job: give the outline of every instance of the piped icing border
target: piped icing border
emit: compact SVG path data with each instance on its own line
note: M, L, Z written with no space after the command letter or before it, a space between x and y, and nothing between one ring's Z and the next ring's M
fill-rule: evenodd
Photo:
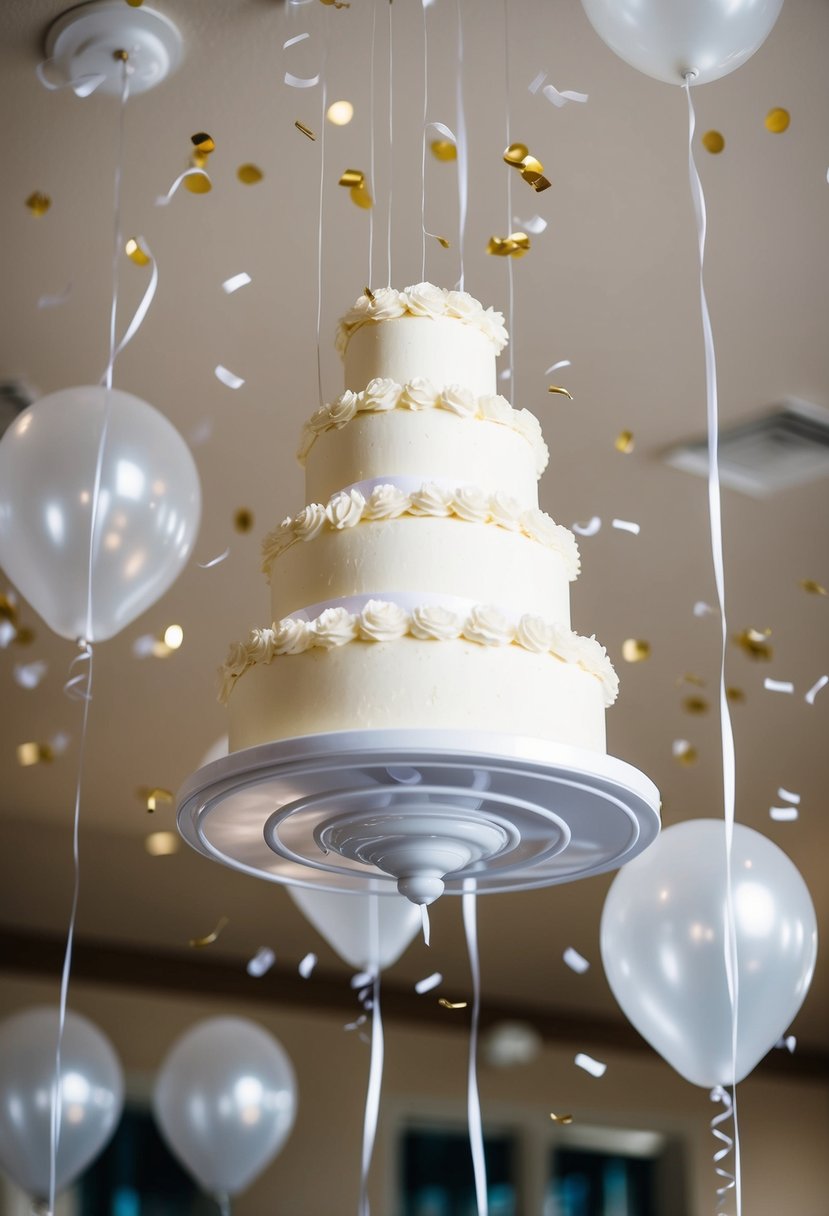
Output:
M533 449L537 476L542 476L549 459L549 451L543 437L540 424L535 415L525 408L516 411L502 395L476 396L463 386L452 384L439 390L427 379L417 378L402 385L389 378L374 378L359 394L348 389L334 401L319 408L303 426L297 460L303 465L318 435L332 429L341 429L360 413L382 413L397 409L404 409L415 412L430 409L441 409L462 418L491 422L506 426L523 436Z
M462 638L470 642L486 646L516 645L526 650L574 665L599 680L607 707L613 704L618 692L618 677L603 647L594 637L586 638L561 625L549 623L534 614L524 614L515 623L495 606L474 605L467 612L432 603L408 609L393 601L369 599L357 614L342 606L328 607L311 621L289 616L267 628L251 630L248 641L233 643L219 672L222 680L219 700L226 704L237 680L251 667L260 663L268 664L276 657L301 653L314 648L328 650L354 642L394 642L408 636L418 640L450 641Z
M348 312L340 318L336 336L336 349L343 356L352 334L367 323L388 320L407 315L434 319L448 317L477 328L491 340L498 355L506 347L508 340L503 314L491 308L484 309L483 305L467 292L442 289L426 281L407 287L402 291L387 286L369 294L364 292Z
M405 515L436 518L450 517L465 521L491 525L520 534L555 551L562 559L569 581L576 581L580 568L579 550L573 534L538 508L523 509L516 499L500 491L488 495L476 486L460 486L452 490L435 483L426 483L411 492L391 482L374 485L367 497L357 486L334 493L326 505L315 503L307 505L296 515L286 517L280 525L265 537L262 547L262 571L270 578L272 563L294 543L311 541L323 531L341 531L365 522L391 520Z

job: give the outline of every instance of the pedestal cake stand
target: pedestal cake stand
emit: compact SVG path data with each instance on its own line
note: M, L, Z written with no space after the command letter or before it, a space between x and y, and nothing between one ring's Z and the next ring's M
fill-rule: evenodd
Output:
M658 790L644 774L619 759L582 749L507 734L415 729L338 732L282 740L233 753L192 773L179 792L177 817L180 833L197 851L237 870L273 881L340 892L401 893L417 904L428 904L443 893L515 891L567 882L615 869L643 851L655 839L660 827Z

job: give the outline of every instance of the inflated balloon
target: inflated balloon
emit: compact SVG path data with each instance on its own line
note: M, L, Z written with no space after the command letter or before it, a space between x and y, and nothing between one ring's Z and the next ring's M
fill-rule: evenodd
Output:
M360 970L382 970L396 962L417 934L421 926L420 908L399 894L381 896L369 894L335 893L301 887L287 886L288 893L305 916L345 962Z
M160 1069L154 1092L154 1114L161 1133L177 1158L206 1192L218 1197L230 1196L244 1189L268 1164L283 1145L293 1126L297 1105L296 1082L291 1062L277 1039L248 1019L224 1017L201 1021L185 1033L173 1046Z
M725 962L727 904L724 823L718 820L694 820L667 828L650 848L619 871L608 892L601 921L601 953L608 982L624 1013L644 1038L686 1079L705 1088L732 1083L732 1021ZM738 823L734 828L732 851L732 892L737 953L738 1001L736 1081L742 1080L785 1033L807 994L814 969L818 944L815 912L806 884L789 858L770 839Z
M615 53L639 71L664 82L683 85L686 72L694 73L693 84L707 83L739 68L764 42L777 20L784 0L582 0L585 11L596 32Z
M171 586L191 555L200 523L201 495L197 469L186 443L163 414L131 394L98 386L66 389L41 398L20 415L0 440L0 566L50 628L63 637L97 642L112 637L153 604ZM98 486L96 519L92 536L92 510ZM106 424L105 443L99 443Z
M0 1022L0 1166L34 1201L45 1201L50 1192L50 1140L59 1015L54 1007L33 1007ZM61 1050L61 1111L55 1179L57 1191L67 1186L99 1155L115 1131L123 1108L123 1075L119 1061L109 1041L87 1018L67 1011Z

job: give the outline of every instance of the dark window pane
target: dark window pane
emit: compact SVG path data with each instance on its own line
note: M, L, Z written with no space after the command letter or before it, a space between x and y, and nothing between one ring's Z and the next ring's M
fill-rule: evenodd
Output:
M404 1216L476 1216L477 1209L471 1153L467 1134L453 1131L411 1131L404 1133L402 1144L401 1210ZM485 1138L485 1151L490 1216L516 1216L515 1154L513 1141L508 1136L494 1136Z

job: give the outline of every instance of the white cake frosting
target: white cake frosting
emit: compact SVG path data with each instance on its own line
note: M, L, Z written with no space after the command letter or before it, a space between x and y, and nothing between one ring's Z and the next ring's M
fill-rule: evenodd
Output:
M340 323L336 344L344 358L346 391L305 423L298 456L305 465L307 505L271 532L263 545L263 567L271 585L271 627L253 630L246 642L233 644L221 673L223 699L229 702L231 749L309 733L384 727L438 727L507 731L604 751L604 710L617 696L617 677L600 643L570 631L569 584L580 572L574 536L538 509L537 480L549 456L538 421L528 410L515 409L496 392L495 356L508 341L501 314L485 309L469 295L420 283L401 292L389 288L362 295Z

